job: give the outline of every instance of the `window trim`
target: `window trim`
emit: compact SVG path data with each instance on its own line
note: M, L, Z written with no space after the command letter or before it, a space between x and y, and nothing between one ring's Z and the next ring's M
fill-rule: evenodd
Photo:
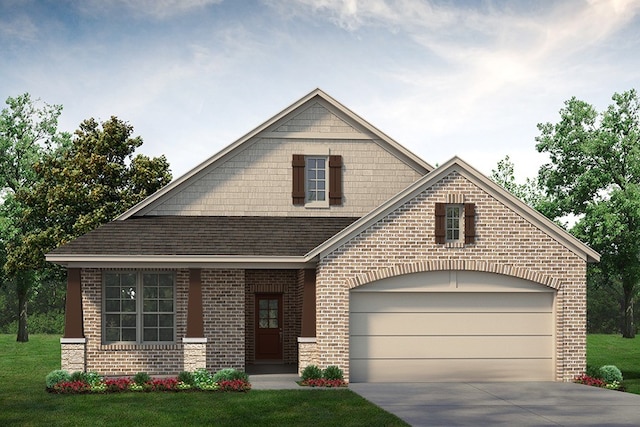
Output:
M465 220L464 211L464 205L460 204L452 204L454 203L445 205L445 243L457 243L462 241L464 237L464 227L460 225ZM453 233L457 232L457 237L450 237L450 232ZM455 209L457 209L457 215L449 215ZM450 226L450 221L455 221L455 226Z
M176 275L174 271L158 270L131 271L127 270L105 270L102 274L102 288L101 337L101 341L102 345L124 344L131 345L170 345L176 343L177 329L177 312ZM135 274L136 311L131 313L136 316L136 341L111 341L107 340L106 328L107 330L106 318L107 314L119 314L123 311L113 312L107 312L106 307L107 302L106 291L107 286L106 277L110 274L114 274L119 276L125 274ZM172 279L173 309L172 313L159 311L149 312L145 314L168 314L172 315L173 323L172 327L173 331L171 341L144 341L144 285L143 278L145 274L168 275Z
M329 186L330 182L329 171L329 156L319 155L307 155L305 158L305 174L304 178L305 196L305 207L310 208L324 208L329 207ZM309 176L311 170L312 170L309 164L312 161L318 161L320 160L324 161L324 179L320 179L316 178L312 181ZM317 191L317 186L312 190L311 182L324 182L324 189L320 190L324 192L324 200L310 200L311 191ZM315 168L316 171L323 170L319 168Z

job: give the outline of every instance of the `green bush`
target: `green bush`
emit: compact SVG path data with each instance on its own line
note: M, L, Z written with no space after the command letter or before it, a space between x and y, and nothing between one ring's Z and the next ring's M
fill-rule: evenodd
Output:
M73 372L70 377L70 381L80 381L87 382L86 379L86 375L84 372L80 371L75 371L77 372Z
M194 377L192 373L187 371L183 371L181 372L180 372L177 378L178 380L179 381L185 384L192 386L194 385Z
M217 371L213 376L213 382L227 381L240 380L248 381L248 375L244 372L231 368L228 368Z
M322 371L318 366L314 365L307 365L303 370L301 374L301 378L303 382L304 381L318 379L322 378Z
M344 379L343 372L338 366L328 366L323 372L322 377L327 380L342 380Z
M210 372L203 368L200 368L193 372L193 376L194 386L202 390L213 390L217 389L217 383L213 380L213 376Z
M47 388L51 388L55 385L61 382L70 381L71 375L67 371L63 370L55 370L46 375L45 381Z
M612 365L605 365L600 368L600 374L602 379L608 384L616 382L620 383L623 379L622 373L616 366Z
M86 372L84 376L87 383L92 386L96 386L100 384L101 383L103 379L101 375L100 375L96 372Z
M590 377L593 378L602 379L599 366L595 366L587 365L586 371L585 374Z
M134 375L133 380L137 385L143 385L151 381L151 378L149 374L145 372L139 372Z

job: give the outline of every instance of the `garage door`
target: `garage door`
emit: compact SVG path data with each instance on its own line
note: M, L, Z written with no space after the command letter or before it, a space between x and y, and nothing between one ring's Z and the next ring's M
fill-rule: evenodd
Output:
M456 271L411 274L385 279L356 288L350 292L350 378L352 382L496 381L549 381L554 379L554 303L555 291L537 283L499 274Z

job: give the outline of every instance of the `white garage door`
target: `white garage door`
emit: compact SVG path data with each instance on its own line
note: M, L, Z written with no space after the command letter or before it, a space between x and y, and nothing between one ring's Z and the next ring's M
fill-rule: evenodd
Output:
M490 381L549 381L554 379L554 290L533 282L497 274L472 272L447 271L412 274L385 279L356 288L350 292L350 378L352 382Z

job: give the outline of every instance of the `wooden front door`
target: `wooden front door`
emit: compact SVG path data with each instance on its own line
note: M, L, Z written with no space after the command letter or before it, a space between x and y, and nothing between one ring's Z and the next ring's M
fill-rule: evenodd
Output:
M255 336L255 356L256 360L282 360L283 337L282 312L282 294L256 294L255 299L255 323L256 327Z

